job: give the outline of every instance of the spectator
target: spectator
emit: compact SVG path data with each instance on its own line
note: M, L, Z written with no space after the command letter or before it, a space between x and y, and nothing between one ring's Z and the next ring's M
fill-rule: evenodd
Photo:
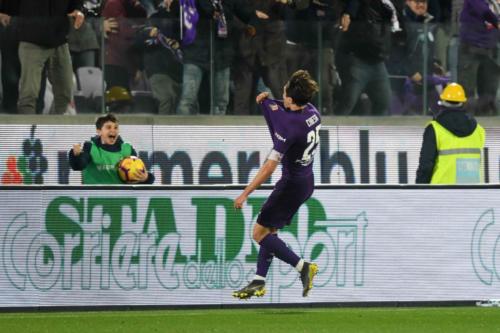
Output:
M233 27L233 19L235 15L243 22L248 24L251 20L255 21L258 15L262 18L268 18L263 12L255 11L241 0L200 0L195 2L183 1L184 13L190 15L182 21L190 21L188 29L184 23L183 40L184 61L183 70L182 91L177 113L184 115L199 113L198 98L199 88L204 75L212 70L213 80L212 89L213 103L212 108L214 114L222 115L226 113L229 100L230 66L232 62L234 51L233 38L234 34Z
M405 74L408 78L405 84L406 88L406 93L403 99L405 103L405 109L406 113L421 113L423 106L423 98L424 80L427 80L427 90L429 105L435 105L439 99L439 94L436 88L440 88L442 84L448 81L445 75L444 70L435 56L435 36L438 26L434 23L434 17L428 13L428 4L427 0L406 0L406 6L403 11L403 23L406 36L404 64L406 65ZM426 72L427 77L424 77L424 68ZM427 53L427 59L423 56Z
M59 114L65 113L72 98L72 70L71 59L67 42L67 35L69 30L70 18L74 20L72 23L77 30L84 23L84 15L80 10L81 2L77 0L19 0L19 17L13 20L17 35L20 41L19 48L19 57L21 65L20 91L18 105L18 112L24 114L34 114L36 110L36 103L40 90L40 84L45 64L48 63L48 76L53 85L54 95L55 112Z
M494 0L465 0L464 4L460 17L460 41L458 65L458 80L463 86L470 99L469 108L477 115L489 115L496 114L495 98L498 88L500 73L500 67L496 62L497 44L499 41L499 29L500 5ZM474 100L477 92L478 99Z
M423 67L426 65L429 73L432 73L433 68L436 64L434 57L434 33L437 27L433 22L434 18L427 10L427 0L407 0L405 8L403 10L403 23L406 36L406 41L405 45L406 51L406 60L411 59L411 61L404 61L407 66L407 73L415 83L422 84ZM427 64L424 64L424 52L427 52L429 60ZM427 24L427 31L425 31L424 24Z
M245 6L253 6L269 16L269 20L256 21L255 26L243 24L239 20L235 20L235 26L238 31L237 36L237 50L231 73L234 83L233 114L250 114L255 108L251 98L256 92L259 79L268 87L274 96L280 96L282 92L282 87L287 78L285 61L286 55L285 47L286 43L284 19L286 4L273 0L245 0Z
M158 114L175 114L177 102L180 94L182 75L182 53L180 49L179 39L180 35L179 22L179 0L163 0L155 13L151 15L148 25L143 30L140 37L141 44L145 45L144 60L144 68L151 84L153 96L158 102L159 105Z
M389 0L348 0L346 10L341 19L341 28L345 32L341 37L337 61L339 72L343 87L337 113L346 115L351 114L363 92L366 92L370 99L372 105L370 114L381 115L386 113L389 107L390 99L390 85L387 70L384 62L388 56L390 33L399 30L395 8Z
M458 81L458 63L459 41L459 34L460 16L463 6L464 0L453 0L452 3L450 23L450 32L451 36L449 45L448 56L448 68L450 72L451 78L454 82Z
M429 125L425 128L417 172L416 183L433 184L478 183L482 181L481 155L485 140L485 131L474 118L466 113L464 106L467 100L464 90L459 84L451 83L445 88L440 97L440 108Z
M289 10L287 20L287 43L286 47L287 71L289 75L299 69L305 69L312 74L312 77L320 81L320 91L317 97L321 97L321 103L317 102L316 105L320 105L320 110L322 114L327 114L333 112L333 99L335 90L340 84L334 58L334 44L339 32L338 24L343 5L340 1L328 0L313 0L306 2L307 7L303 9Z
M95 28L100 22L100 12L101 0L84 0L83 5L83 11L86 17L86 20L83 24L80 29L74 29L74 27L70 27L70 31L68 37L68 43L72 59L73 69L76 73L77 69L81 67L96 67L96 61L97 53L100 48L100 44L98 40Z
M447 73L449 70L448 50L451 38L451 26L452 4L452 0L428 0L428 13L434 17L434 23L438 24L435 34L435 47L434 51L435 57L446 71Z
M132 19L139 19L146 18L146 10L141 4L139 0L106 0L102 13L105 18L104 32L107 40L105 52L105 65L104 74L107 87L111 87L118 86L123 87L130 91L130 81L138 77L141 66L138 55L134 53L133 47L136 37L137 30L134 26L135 23L145 23L143 22L136 22Z

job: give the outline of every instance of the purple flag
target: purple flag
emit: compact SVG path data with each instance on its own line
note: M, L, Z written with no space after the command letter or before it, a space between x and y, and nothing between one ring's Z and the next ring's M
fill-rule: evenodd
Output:
M196 8L195 0L180 0L180 5L182 6L183 12L182 18L183 24L183 33L182 44L187 45L193 43L196 37L196 25L199 19L199 14Z

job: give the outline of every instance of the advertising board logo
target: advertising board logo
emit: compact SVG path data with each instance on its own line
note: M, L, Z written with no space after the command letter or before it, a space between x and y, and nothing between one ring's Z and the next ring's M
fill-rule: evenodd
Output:
M11 284L19 290L81 290L188 289L234 289L246 283L254 275L259 246L251 240L251 228L266 197L252 197L243 211L233 209L232 197L190 197L195 223L176 218L176 211L186 210L186 205L169 197L77 197L61 196L50 200L45 211L45 225L40 225L38 220L23 212L14 217L2 239L2 265ZM365 212L352 217L328 219L322 203L312 197L294 218L291 226L279 235L299 255L318 262L320 269L315 283L318 288L328 285L338 287L363 285L366 230L368 223ZM300 282L297 274L291 267L275 259L268 278L272 291L271 298L279 301L280 291Z
M11 155L7 157L6 164L6 169L3 173L1 179L1 184L5 185L12 184L44 184L43 175L47 170L48 166L47 158L44 155L42 141L38 138L35 137L36 125L32 125L30 133L30 137L25 139L22 144L22 155L20 156Z
M482 214L476 223L473 231L471 245L472 266L476 275L481 282L486 285L492 285L495 281L500 282L500 223L495 221L494 209L489 209Z

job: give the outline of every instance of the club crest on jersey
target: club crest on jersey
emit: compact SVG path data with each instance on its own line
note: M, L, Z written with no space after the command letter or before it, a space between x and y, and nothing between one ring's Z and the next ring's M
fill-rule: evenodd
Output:
M278 105L273 103L274 104L270 104L269 106L272 112L273 111L278 111L279 107Z
M281 142L286 142L286 138L282 137L279 133L275 132L274 134L278 140L283 141Z
M313 125L319 121L319 119L317 115L314 115L312 116L307 119L306 118L306 123L308 126L309 127L313 126Z

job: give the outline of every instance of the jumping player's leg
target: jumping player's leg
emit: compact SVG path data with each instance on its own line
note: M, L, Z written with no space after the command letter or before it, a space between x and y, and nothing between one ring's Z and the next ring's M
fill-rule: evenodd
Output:
M253 239L259 243L260 247L256 275L252 281L245 287L233 293L234 298L246 299L255 296L262 297L265 293L265 278L271 264L273 256L275 256L294 267L300 273L300 277L303 285L303 295L305 298L312 287L312 281L318 270L317 264L306 262L295 254L277 235L277 229L263 226L257 223L253 229Z
M255 275L254 279L263 280L265 280L266 277L274 256L275 255L266 248L262 246L260 246L258 257L257 266L256 277ZM278 237L276 233L271 233L270 235L274 237Z
M300 274L300 278L303 285L303 297L306 297L312 287L313 280L318 270L317 264L306 262L288 247L284 241L280 239L276 233L276 229L272 229L261 225L257 223L254 225L253 236L254 240L258 242L262 248L266 249L267 251L283 261L294 267Z
M306 262L290 249L283 240L278 237L277 231L290 223L293 217L300 207L311 195L313 191L314 180L307 178L303 180L295 180L281 179L275 186L275 188L262 207L256 223L253 228L253 238L260 246L257 268L257 273L254 279L245 287L233 293L233 296L241 299L245 299L255 296L263 296L265 292L265 278L273 257L274 256L283 261L296 268L300 275L303 286L303 297L307 296L308 292L312 287L312 281L318 270L316 264Z
M265 286L265 282L267 274L273 258L274 254L264 247L260 246L258 257L256 274L253 279L248 285L237 291L233 292L233 296L237 298L243 299L247 299L253 296L261 297L265 295L266 291ZM269 228L261 226L256 223L253 230L253 238L259 238L268 235L272 237L277 237L277 228ZM260 226L260 228L256 227Z
M261 248L264 247L268 251L281 260L296 268L300 271L302 267L297 267L297 265L303 265L303 260L288 247L284 241L280 239L277 235L275 237L272 233L273 229L256 223L253 229L253 239L260 244Z

